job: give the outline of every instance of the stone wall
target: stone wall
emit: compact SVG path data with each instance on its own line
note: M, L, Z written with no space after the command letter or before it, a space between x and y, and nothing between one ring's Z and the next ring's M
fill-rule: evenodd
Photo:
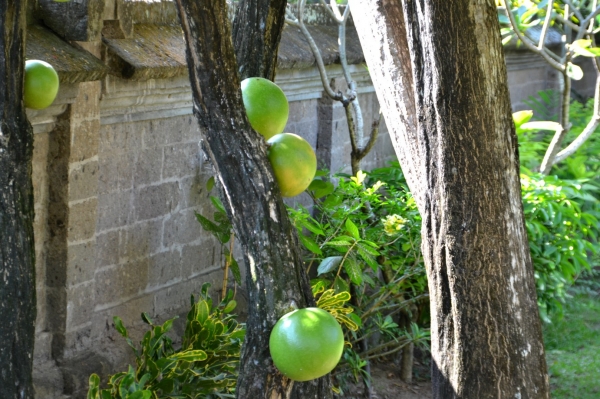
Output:
M192 114L192 101L184 55L184 45L170 1L104 0L104 10L90 9L88 18L97 18L93 25L70 35L68 27L60 28L65 41L41 26L41 20L29 29L28 58L48 59L57 69L62 83L56 102L45 111L28 111L35 133L33 172L36 216L35 225L37 264L38 319L36 326L35 368L36 398L84 398L88 375L93 372L105 375L123 367L131 358L129 348L113 327L112 316L121 316L136 342L144 329L139 314L143 312L160 321L188 311L189 298L205 281L219 287L222 277L220 248L216 241L202 230L193 213L212 214L206 183L213 172L201 149L201 133ZM349 172L350 150L343 107L326 97L312 57L294 29L286 28L279 53L280 65L276 80L290 100L290 116L286 130L304 136L316 150L320 165L334 172ZM514 109L522 109L522 99L557 84L556 77L545 68L543 62L522 51L506 55ZM363 62L355 32L350 31L351 72L358 83L367 137L374 119L378 117L378 101ZM336 30L329 26L312 27L323 51L329 77L336 88L345 89L335 49ZM383 121L376 146L362 164L365 169L381 166L396 158ZM56 25L62 3L76 8L88 2L56 3L40 0ZM245 292L240 287L237 298L243 305ZM288 201L309 203L304 195ZM175 324L175 331L182 329L182 321Z

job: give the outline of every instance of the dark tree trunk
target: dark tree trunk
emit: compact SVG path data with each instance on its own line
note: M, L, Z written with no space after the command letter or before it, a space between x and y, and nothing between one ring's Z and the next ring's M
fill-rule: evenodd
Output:
M274 80L278 47L285 22L285 13L287 0L243 0L238 3L233 28L233 38L240 76L241 80L250 77L263 77L270 80Z
M239 398L288 398L294 384L275 369L270 358L268 342L271 329L280 316L294 308L315 305L307 276L303 268L294 229L289 220L269 163L266 157L266 144L262 136L252 130L246 117L241 97L240 83L225 0L176 0L187 45L187 56L194 100L194 112L203 131L205 150L211 159L224 193L223 201L226 205L238 239L243 248L247 273L247 287L249 295L249 313L246 339L242 353L240 372L236 393ZM332 396L327 377L304 385L305 398L323 399ZM248 26L253 29L258 25L254 23Z
M32 166L33 132L26 115L22 99L24 64L24 47L26 7L24 0L0 0L0 7L0 120L0 273L1 277L0 296L0 398L33 398L32 369L36 311L35 306L35 280L33 224L34 214L32 180Z
M381 0L370 2L350 0L354 19L394 143L423 218L422 246L428 274L432 317L432 375L434 398L460 398L475 399L498 398L550 398L533 272L524 225L518 169L517 143L511 116L506 73L495 6L493 0L447 0L443 1Z

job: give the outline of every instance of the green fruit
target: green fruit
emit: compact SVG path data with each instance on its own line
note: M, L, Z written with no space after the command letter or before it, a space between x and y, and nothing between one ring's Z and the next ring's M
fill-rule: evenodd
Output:
M286 97L282 90L274 83L264 78L252 77L242 81L241 85L243 101L247 115L253 129L265 137L267 140L273 136L282 132L286 125L289 112L289 105Z
M59 86L59 79L58 75L52 66L46 62L39 60L27 60L25 66L24 89L24 102L26 107L39 110L46 108L52 104L58 92Z
M293 197L303 192L310 184L314 178L316 172L317 164L316 156L310 144L300 136L290 133L282 133L274 136L267 141L270 145L268 152L268 157L271 164L282 195L284 197Z
M340 325L331 314L321 308L305 308L290 312L282 317L275 325L271 333L269 344L271 356L275 365L280 372L290 379L297 381L306 381L322 377L335 368L342 355L344 344L344 336Z

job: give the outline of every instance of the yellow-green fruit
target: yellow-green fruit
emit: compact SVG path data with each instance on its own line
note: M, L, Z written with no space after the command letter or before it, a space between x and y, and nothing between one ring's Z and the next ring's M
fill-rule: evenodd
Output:
M24 103L26 107L39 110L46 108L52 104L58 92L59 86L59 79L58 75L54 69L49 63L39 60L27 60L25 65L24 88Z
M316 172L317 164L316 156L310 144L300 136L290 133L281 133L270 138L267 142L271 145L268 150L268 157L271 164L282 195L284 197L293 197L303 192L310 184L314 178Z
M247 116L254 130L264 136L267 140L273 136L282 132L286 125L289 113L289 105L285 95L279 86L267 79L256 77L246 78L241 83L243 102L246 110Z
M282 317L275 325L271 333L269 344L271 356L275 365L280 372L290 379L297 381L306 381L322 377L334 369L340 360L343 351L344 339L341 327L334 317L325 310L318 308L305 308L290 312Z

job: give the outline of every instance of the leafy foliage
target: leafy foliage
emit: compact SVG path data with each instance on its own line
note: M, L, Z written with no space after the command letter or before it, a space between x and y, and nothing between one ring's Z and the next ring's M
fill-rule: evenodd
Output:
M346 380L362 378L368 384L369 376L365 369L368 360L392 355L411 342L427 346L430 331L415 324L427 325L428 321L428 299L425 271L420 251L420 217L414 200L408 191L402 172L397 163L387 168L377 169L369 173L359 172L356 176L338 175L339 181L337 187L325 180L322 172L309 188L315 200L313 215L306 208L289 209L289 213L304 246L309 270L316 267L317 278L312 280L313 289L327 290L337 294L352 293L352 311L347 317L355 322L357 328L349 328L345 335L351 346L346 349L342 363L336 372L339 393L343 394Z
M142 320L151 327L145 334L138 349L133 343L120 318L114 317L115 327L125 339L134 352L136 359L136 368L130 365L127 371L118 373L108 379L108 389L100 389L100 377L95 374L90 375L87 399L132 399L203 398L207 399L226 398L233 398L241 345L245 334L244 326L237 323L232 312L236 305L231 292L218 304L214 305L208 293L211 284L204 284L197 302L191 297L191 309L187 316L185 331L183 337L182 347L178 350L173 350L172 339L166 334L171 330L174 319L167 320L163 325L155 325L146 313L142 315Z
M195 212L196 218L204 230L210 233L220 242L225 262L225 280L227 280L228 269L230 269L237 284L241 286L241 274L238 262L233 255L233 244L232 240L233 234L233 227L229 219L224 206L220 199L215 196L210 196L210 200L214 207L213 220L199 213ZM209 192L214 188L214 177L208 180L206 187ZM229 247L225 244L229 243Z
M566 297L566 290L584 270L591 270L590 259L598 253L597 243L598 235L598 219L590 213L582 211L580 203L583 198L594 199L585 190L591 188L582 182L561 180L556 177L536 175L529 176L524 174L521 176L525 217L529 241L535 272L537 290L541 316L545 321L550 322L549 314L562 312L562 304Z

